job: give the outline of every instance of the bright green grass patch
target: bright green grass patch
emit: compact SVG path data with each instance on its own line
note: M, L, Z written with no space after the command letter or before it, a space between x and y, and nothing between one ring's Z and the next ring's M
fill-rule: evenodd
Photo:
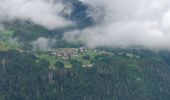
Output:
M4 31L0 31L1 34L8 36L12 36L13 35L15 31L7 30L2 30Z
M19 48L19 44L17 40L12 38L13 35L15 31L7 30L1 30L0 33L1 36L0 41L0 50L4 50L15 49Z
M2 51L6 51L10 49L15 50L18 48L19 48L19 44L18 43L13 41L14 42L8 41L3 41L5 42L1 41L0 42L0 50Z
M0 40L0 50L9 50L10 49L15 50L19 48L20 46L17 40L13 39L9 39L5 40Z
M50 64L50 68L54 68L55 66L55 62L57 61L55 57L54 56L50 56L47 54L40 54L40 55L35 53L35 54L38 58L47 60Z
M55 66L56 61L62 61L64 64L66 68L70 68L71 67L71 63L70 65L69 61L61 59L62 58L58 58L54 56L51 56L47 54L36 54L35 52L35 54L38 58L47 60L50 64L49 68L50 66L50 68L54 68Z
M71 59L74 59L81 62L83 66L92 66L93 64L92 62L95 58L95 56L103 54L104 53L100 51L96 51L96 53L94 50L90 49L89 48L86 52L82 53L81 53L77 56L72 56ZM67 68L71 68L71 65L69 59L63 59L62 57L58 57L47 54L40 53L40 54L35 53L35 54L38 58L47 60L50 64L50 68L55 68L55 63L56 61L60 61L64 63L66 69ZM75 48L58 48L55 50L64 50L62 51L67 50L71 50ZM89 55L90 56L90 60L86 60L82 58L86 55ZM105 54L109 54L111 53L105 52Z
M2 42L0 42L0 51L7 51L8 49L6 45L7 44L5 44Z

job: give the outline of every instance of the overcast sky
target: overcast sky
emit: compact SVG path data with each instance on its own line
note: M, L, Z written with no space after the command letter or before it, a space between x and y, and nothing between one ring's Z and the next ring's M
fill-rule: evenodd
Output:
M153 48L170 49L170 0L78 0L90 7L87 12L89 17L90 16L95 20L95 26L79 30L79 29L71 31L66 33L64 38L71 41L80 39L85 41L89 47L103 46L116 47L120 47L143 46L149 48ZM63 17L62 15L71 13L72 9L69 5L63 4L61 1L63 0L56 0L56 3L53 2L53 0L0 0L0 22L5 21L3 20L11 21L16 19L29 20L36 24L41 25L47 28L52 29L63 27L71 26L75 24L75 23Z

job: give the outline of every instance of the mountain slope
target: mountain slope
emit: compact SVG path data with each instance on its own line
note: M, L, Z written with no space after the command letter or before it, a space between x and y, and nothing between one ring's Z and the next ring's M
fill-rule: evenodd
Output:
M160 55L162 54L154 54L154 53L149 56L142 57L141 54L139 59L139 57L132 57L124 55L107 55L103 54L101 55L97 55L95 58L93 67L83 67L80 61L73 60L72 64L72 68L65 68L59 64L55 69L48 68L49 62L45 60L37 58L37 57L30 53L21 53L14 51L10 51L6 52L0 52L0 61L5 63L0 63L0 99L3 100L65 100L125 100L170 100L170 86L169 88L170 80L169 78L170 74L170 66Z

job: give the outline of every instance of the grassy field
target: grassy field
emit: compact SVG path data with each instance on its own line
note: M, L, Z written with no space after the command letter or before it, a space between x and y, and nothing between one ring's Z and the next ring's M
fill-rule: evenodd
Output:
M1 30L0 33L0 37L1 35L0 40L0 50L2 51L12 49L17 49L19 46L19 44L17 40L12 38L13 35L15 31L7 30Z
M0 51L4 51L8 50L8 49L5 43L1 42L0 43Z
M47 60L50 64L50 68L54 68L55 67L55 63L56 61L60 61L64 63L66 69L67 68L71 68L71 65L69 59L64 59L60 57L53 56L48 54L40 53L41 54L36 53L35 54L38 58ZM92 51L94 50L88 49L86 53L81 54L78 56L71 57L71 59L74 59L79 61L82 62L83 67L84 66L89 66L93 65L91 61L93 61L93 60L97 54L98 55L102 53L96 52ZM90 60L87 60L83 59L83 57L85 54L88 55L90 55ZM63 50L60 48L56 49L59 50ZM70 48L62 48L65 49L72 49Z
M48 67L53 68L55 67L55 62L58 61L62 61L64 64L66 68L70 68L71 66L70 62L68 60L64 60L60 58L54 57L56 56L51 56L47 54L36 54L35 52L35 54L38 58L47 60L50 64L50 66Z
M12 36L13 35L15 31L8 30L4 30L0 32L5 35Z

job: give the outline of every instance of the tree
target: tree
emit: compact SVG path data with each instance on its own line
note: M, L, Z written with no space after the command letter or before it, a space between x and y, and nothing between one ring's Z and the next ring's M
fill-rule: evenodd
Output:
M83 58L85 60L90 60L91 59L90 55L84 55Z
M82 67L82 63L80 61L76 60L71 60L70 62L72 65L72 67L77 67L75 68Z
M64 63L60 61L56 61L55 63L55 67L58 68L64 68Z

